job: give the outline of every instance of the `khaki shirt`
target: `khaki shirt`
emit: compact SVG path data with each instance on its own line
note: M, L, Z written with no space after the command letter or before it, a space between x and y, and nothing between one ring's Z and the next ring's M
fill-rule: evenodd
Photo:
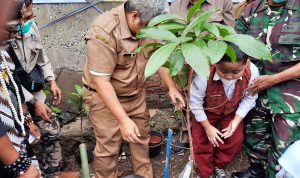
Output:
M145 50L135 56L131 56L132 52L140 46L151 41L149 40L137 40L131 33L127 24L124 7L124 4L123 4L99 16L94 22L86 34L87 50L87 57L83 73L83 83L91 88L95 89L95 87L91 80L91 75L111 74L110 81L114 88L117 96L132 96L138 94L140 90L144 88L145 81L144 78L144 70L148 60L147 58L147 54L149 50Z
M216 13L208 18L208 21L214 22L218 22L222 24L234 27L235 25L235 21L233 9L233 5L231 0L206 0L202 5L200 9L204 11L213 10L213 9L218 10L222 10L222 12L218 13ZM172 4L170 8L170 13L179 15L185 18L186 18L189 9L193 4L189 1L191 0L178 0L173 3Z
M29 32L25 33L23 39L23 43L21 38L16 38L15 44L13 45L14 49L15 52L19 60L21 65L26 72L31 72L33 68L34 68L36 64L38 65L42 68L45 80L49 81L51 80L55 80L55 76L50 62L42 45L41 40L41 39L38 28L35 22L33 22ZM30 92L23 88L23 92L26 101L29 101L33 96ZM25 59L24 56L24 50L25 52Z

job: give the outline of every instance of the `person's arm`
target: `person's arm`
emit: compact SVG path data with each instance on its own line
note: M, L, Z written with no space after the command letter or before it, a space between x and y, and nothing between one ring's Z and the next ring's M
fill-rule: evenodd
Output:
M195 116L195 118L202 126L204 128L210 143L214 145L214 147L219 147L219 145L218 141L223 144L224 143L220 137L222 135L220 131L210 124L208 120L203 107L204 101L204 99L206 95L207 84L207 80L204 78L200 76L196 76L192 82L191 88L190 91L190 107L192 112Z
M296 79L300 78L300 63L297 63L297 64L279 73L272 75L263 75L258 77L257 79L253 81L253 86L252 84L249 88L248 86L247 92L251 95L254 95L261 91L276 85L289 80Z
M6 165L9 165L13 163L18 159L19 155L19 154L15 149L12 143L7 135L7 134L0 136L0 146L1 144L0 151L0 161Z
M5 165L11 165L16 162L20 155L16 150L13 145L6 133L5 135L1 136L0 139L0 146L1 144L0 151L0 161ZM34 165L30 165L26 171L21 175L17 178L39 178L40 176L40 174L38 170Z
M235 27L235 22L234 9L233 4L231 0L224 0L224 5L222 15L223 13L223 21L224 25L229 25L227 26Z
M48 58L45 50L41 43L40 42L41 48L39 51L39 53L37 59L37 64L42 68L45 80L49 82L51 91L53 95L53 104L57 105L58 104L60 103L62 95L61 96L61 91L57 84L55 80L55 77L50 60ZM38 39L38 41L41 41L41 37L37 26L35 22L33 22L32 27L31 27L37 35Z
M175 83L172 79L169 74L169 69L165 68L166 67L162 67L158 70L158 74L161 80L162 80L169 90L169 95L173 103L176 104L176 107L181 108L183 108L185 105L184 99L183 98L179 91L178 91Z

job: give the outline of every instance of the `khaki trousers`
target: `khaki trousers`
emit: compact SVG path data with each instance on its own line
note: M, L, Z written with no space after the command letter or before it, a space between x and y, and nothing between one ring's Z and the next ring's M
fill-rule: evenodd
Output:
M104 104L99 96L96 92L85 89L83 97L84 99L84 103L89 111L89 117L93 125L96 139L96 145L94 151L94 167L96 178L117 178L118 167L117 164L122 138L118 123L118 122ZM138 144L134 143L129 143L132 161L133 170L134 174L148 178L153 178L153 172L149 157L149 149L148 144L150 137L149 113L146 104L146 92L142 91L138 96L130 98L131 97L120 97L119 100L124 109L130 118L134 121L138 128L141 135L140 139L142 143Z

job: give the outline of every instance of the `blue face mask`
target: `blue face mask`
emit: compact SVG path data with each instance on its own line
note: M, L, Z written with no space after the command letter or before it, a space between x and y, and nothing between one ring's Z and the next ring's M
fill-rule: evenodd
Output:
M286 0L272 0L273 2L278 3L282 3L288 1Z
M18 24L17 29L20 35L21 34L25 34L29 31L31 26L32 26L33 21L31 20L27 22L22 26L23 25L19 25Z

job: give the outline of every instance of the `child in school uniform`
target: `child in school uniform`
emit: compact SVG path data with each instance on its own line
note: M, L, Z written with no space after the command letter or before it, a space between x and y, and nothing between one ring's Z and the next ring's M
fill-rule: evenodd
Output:
M250 62L247 55L243 52L234 44L228 44L233 47L236 53L236 63L232 62L230 57L225 54L217 64L211 66L209 80L201 76L196 76L192 82L190 96L190 104L191 110L194 116L192 120L192 128L193 148L196 162L198 166L199 176L202 178L208 178L212 177L221 178L227 178L223 168L227 166L237 153L241 150L243 142L243 129L242 120L246 115L255 105L255 100L257 99L257 95L251 96L246 95L245 90L259 75L258 70L255 65Z

